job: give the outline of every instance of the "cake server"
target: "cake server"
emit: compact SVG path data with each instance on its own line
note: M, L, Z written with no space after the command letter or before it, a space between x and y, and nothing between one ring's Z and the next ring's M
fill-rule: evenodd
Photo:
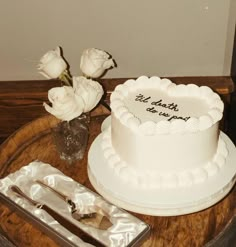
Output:
M78 221L79 221L84 224L103 230L107 230L108 228L112 226L112 224L108 217L104 215L97 212L89 213L82 213L76 208L76 204L74 203L72 199L60 192L54 188L50 186L39 180L36 180L35 182L49 189L54 193L57 195L69 205L70 209L71 216Z
M30 203L37 208L44 210L46 212L52 217L61 225L64 227L73 234L77 236L85 242L88 243L92 244L92 246L103 246L102 244L95 239L90 236L83 231L77 226L67 219L61 215L53 209L52 208L45 204L43 204L34 200L25 194L18 186L14 185L13 185L9 187L14 193L21 197L25 199Z

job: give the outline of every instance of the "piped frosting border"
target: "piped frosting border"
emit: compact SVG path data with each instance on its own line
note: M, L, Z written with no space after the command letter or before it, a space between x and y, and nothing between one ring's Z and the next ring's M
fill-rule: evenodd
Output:
M222 119L223 113L224 105L219 95L207 86L198 86L194 84L189 84L185 85L181 84L177 85L168 79L161 79L155 76L152 77L142 76L136 80L132 79L128 80L123 84L117 86L111 96L111 108L116 117L125 125L134 131L147 135L181 133L188 133L202 131L209 128ZM140 119L128 110L124 103L124 98L128 96L129 93L143 87L152 89L155 88L164 91L170 96L177 97L185 96L192 97L199 97L199 99L203 100L209 105L209 111L198 118L192 117L186 121L179 119L171 120L173 121L162 120L156 123L152 121L147 121L142 124Z
M138 186L141 188L146 189L150 188L151 189L184 187L193 186L191 185L202 183L219 172L226 163L226 159L228 155L228 151L225 143L221 137L219 137L218 145L216 153L211 161L207 162L206 164L202 164L196 168L191 170L187 170L182 172L177 172L161 173L157 171L144 172L144 171L139 172L138 170L132 169L132 166L128 165L126 162L122 161L115 151L112 146L111 139L111 130L110 126L107 130L102 133L102 142L101 144L104 156L107 160L110 167L119 177L123 179L124 183L128 183L134 186Z

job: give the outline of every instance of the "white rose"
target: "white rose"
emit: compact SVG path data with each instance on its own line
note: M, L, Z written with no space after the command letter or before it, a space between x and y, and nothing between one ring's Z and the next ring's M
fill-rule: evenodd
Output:
M73 77L73 87L75 91L76 96L81 98L83 100L84 106L83 112L88 112L94 108L97 105L101 98L103 94L103 89L101 85L96 81L94 81L90 79L88 79L82 76L78 76L80 77Z
M83 111L84 107L84 105L83 101L81 97L76 97L75 93L73 88L68 86L64 86L62 87L57 87L53 88L48 91L48 98L52 105L52 106L47 105L49 104L44 103L44 106L46 110L47 111L59 119L69 121L81 115Z
M84 75L85 75L92 78L97 78L101 76L105 71L106 70L112 67L114 67L114 63L112 59L110 59L110 55L103 51L98 49L93 48L89 48L89 49L84 50L81 57L80 68Z
M61 57L60 52L60 48L58 47L54 50L48 51L40 60L40 64L38 65L38 69L40 73L44 76L49 79L55 79L57 78L66 70L67 66L67 65L63 58Z

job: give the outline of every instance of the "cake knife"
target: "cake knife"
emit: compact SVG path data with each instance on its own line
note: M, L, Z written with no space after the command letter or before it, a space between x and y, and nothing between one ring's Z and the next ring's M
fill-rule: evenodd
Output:
M40 180L35 180L35 182L49 189L63 200L69 205L71 213L71 216L78 221L84 224L103 230L107 230L108 228L112 226L112 224L108 216L101 214L97 212L90 213L86 213L84 214L80 212L79 211L76 207L76 205L73 201L72 199L71 199L67 196L63 194L54 188L46 184Z
M14 193L21 197L25 199L37 208L44 210L46 212L52 217L61 225L73 234L77 236L82 240L87 243L91 244L97 247L104 246L104 245L99 242L81 229L70 221L61 215L53 209L52 208L45 204L43 204L34 200L25 194L18 186L14 185L13 185L9 187Z

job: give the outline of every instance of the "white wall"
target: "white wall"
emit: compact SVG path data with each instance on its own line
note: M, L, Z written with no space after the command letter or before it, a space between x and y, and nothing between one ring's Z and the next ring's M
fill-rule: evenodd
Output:
M105 77L135 77L141 75L178 76L184 76L229 75L230 70L233 40L235 28L236 0L151 0L147 1L129 0L118 1L110 0L39 0L0 0L0 81L5 80L45 79L37 72L36 67L41 56L49 50L53 49L58 45L64 49L64 55L70 64L72 73L76 76L80 74L79 66L80 56L83 49L90 47L103 49L111 53L119 66L111 71Z

